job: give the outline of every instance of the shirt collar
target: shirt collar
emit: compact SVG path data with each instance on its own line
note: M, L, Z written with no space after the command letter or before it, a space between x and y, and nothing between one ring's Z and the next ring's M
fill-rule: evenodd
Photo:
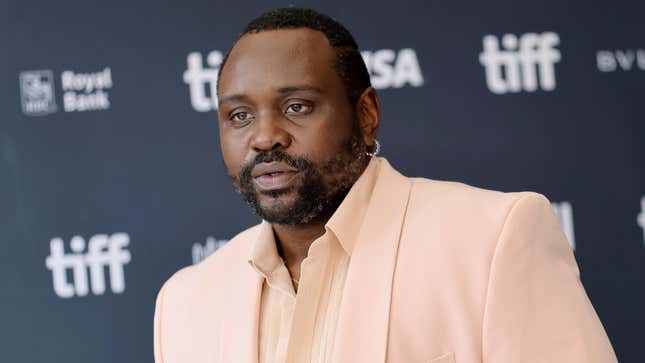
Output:
M260 230L257 238L252 245L248 260L252 267L268 280L273 273L281 265L281 259L278 253L273 231L271 224L263 220L260 226Z
M378 157L373 157L364 171L352 187L340 205L325 225L327 233L331 232L335 236L346 253L351 256L359 232L378 176L381 162ZM257 238L252 245L248 260L255 270L268 279L281 264L281 259L277 251L273 230L270 223L263 220L260 226L260 230Z

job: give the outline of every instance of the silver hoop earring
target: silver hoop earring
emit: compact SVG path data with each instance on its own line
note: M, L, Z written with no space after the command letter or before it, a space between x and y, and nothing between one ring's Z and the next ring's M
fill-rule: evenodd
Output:
M366 155L370 157L373 157L379 154L381 146L379 141L376 138L374 141L373 150L375 150L371 152L369 151L366 152Z

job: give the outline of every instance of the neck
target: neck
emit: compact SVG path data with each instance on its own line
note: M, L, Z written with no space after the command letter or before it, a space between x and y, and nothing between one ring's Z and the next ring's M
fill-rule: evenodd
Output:
M309 248L314 241L325 233L325 225L329 217L319 221L301 225L291 226L293 225L272 224L278 252L284 260L288 270L293 278L300 281L300 269L301 263L307 256Z
M325 233L325 225L342 202L349 190L349 189L339 193L330 203L331 207L316 218L308 223L295 225L277 224L272 224L277 250L284 260L293 278L300 280L300 267L301 263L307 256L310 247L313 242ZM370 159L361 160L361 165L354 181L355 182L364 171Z
M328 208L325 208L321 214L309 222L295 225L279 224L273 223L272 226L278 252L285 262L293 278L300 280L300 266L302 261L307 257L310 246L317 239L325 233L325 226L328 221L342 202L348 191L348 189L340 192L333 198L329 201Z
M313 241L323 235L325 231L325 224L329 218L325 219L303 225L288 225L272 224L278 250L281 256L290 264L295 263L299 264L307 256L308 250Z

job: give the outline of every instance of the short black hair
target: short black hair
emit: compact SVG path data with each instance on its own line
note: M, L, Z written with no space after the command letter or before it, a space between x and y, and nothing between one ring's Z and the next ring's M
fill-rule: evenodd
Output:
M336 52L335 68L343 83L351 105L355 105L363 91L371 86L370 77L366 66L362 58L357 44L354 38L346 28L335 20L312 9L293 8L277 8L264 13L249 22L239 36L237 40L246 35L270 30L307 28L322 32ZM218 71L218 81L229 55L231 50L225 55Z

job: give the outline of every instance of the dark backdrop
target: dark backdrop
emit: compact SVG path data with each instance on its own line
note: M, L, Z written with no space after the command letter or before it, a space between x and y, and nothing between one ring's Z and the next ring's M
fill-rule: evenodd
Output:
M477 186L506 191L534 190L549 196L560 216L580 266L584 285L608 333L621 362L642 362L644 316L645 206L645 38L643 1L387 1L226 2L197 0L184 1L2 0L0 4L0 327L0 362L152 362L152 317L155 294L163 281L179 268L192 263L257 220L230 187L220 159L216 119L208 81L217 68L218 52L225 52L248 20L273 6L311 6L338 19L350 29L369 58L374 84L378 84L383 108L381 133L382 154L405 175L462 181ZM483 54L485 37L500 48ZM187 72L189 53L197 67Z

